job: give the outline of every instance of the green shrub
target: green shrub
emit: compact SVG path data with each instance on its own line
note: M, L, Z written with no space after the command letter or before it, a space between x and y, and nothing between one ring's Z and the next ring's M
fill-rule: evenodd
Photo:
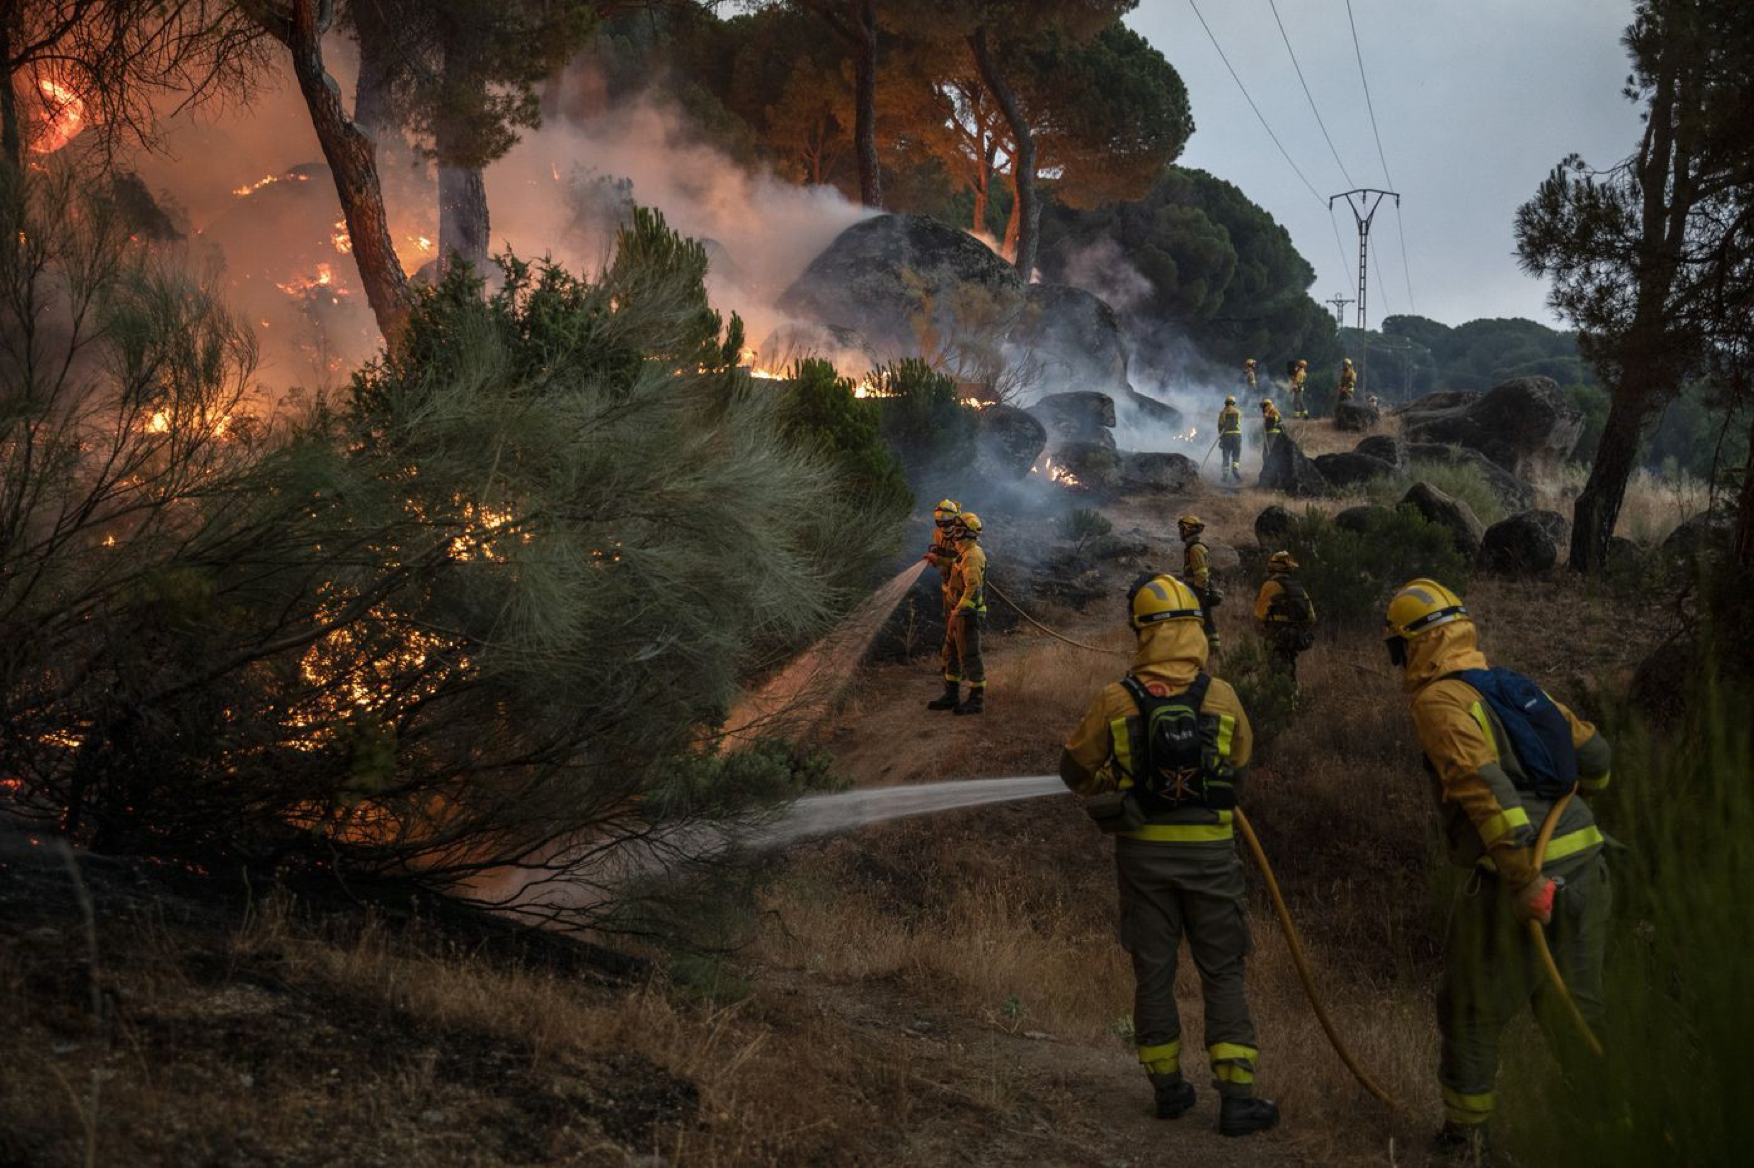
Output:
M917 358L908 358L874 370L870 378L880 407L882 435L905 465L911 482L917 484L928 477L943 481L948 477L951 487L965 485L973 464L974 440L978 420L974 411L960 404L954 381Z
M1248 716L1255 738L1256 751L1269 744L1292 725L1296 714L1297 686L1274 659L1269 646L1259 637L1248 635L1225 649L1223 664L1224 677L1233 685Z
M873 399L855 397L853 381L839 376L831 363L814 357L797 363L784 380L769 383L783 398L780 414L787 436L804 448L818 452L833 462L849 495L887 518L900 519L910 511L914 502L901 464L881 436L879 403Z
M1113 523L1098 511L1086 508L1076 508L1061 516L1056 526L1058 537L1075 544L1075 553L1080 552L1088 541L1109 535L1113 530Z
M1384 605L1394 590L1411 578L1423 576L1434 578L1457 590L1465 589L1470 569L1447 528L1430 522L1411 507L1396 507L1372 517L1363 532L1337 527L1328 517L1312 509L1293 521L1292 529L1284 543L1301 565L1297 575L1309 591L1322 626L1362 628L1380 623Z
M1389 506L1395 506L1414 482L1424 481L1455 499L1466 503L1483 523L1489 525L1505 517L1504 504L1478 466L1467 462L1448 463L1433 461L1413 461L1392 476L1379 477L1366 485L1366 495L1374 502Z

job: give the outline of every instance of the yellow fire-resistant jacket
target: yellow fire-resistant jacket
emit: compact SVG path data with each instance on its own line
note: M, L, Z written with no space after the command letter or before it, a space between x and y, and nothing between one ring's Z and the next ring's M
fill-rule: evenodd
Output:
M1282 432L1282 416L1275 406L1262 411L1263 427L1264 433L1268 435L1275 435Z
M1295 391L1302 391L1304 387L1307 376L1307 371L1303 369L1298 369L1291 375L1291 388Z
M961 542L959 555L952 568L947 585L954 612L972 611L981 614L987 613L984 592L987 564L985 553L976 541L969 540Z
M1184 547L1184 564L1181 579L1202 597L1208 591L1210 582L1210 572L1208 550L1198 539L1187 541Z
M1218 420L1218 427L1221 434L1230 434L1241 435L1241 412L1237 407L1227 406L1221 410Z
M1518 789L1517 780L1525 778L1501 725L1480 694L1464 681L1446 676L1460 670L1488 668L1478 647L1473 623L1464 620L1441 626L1409 641L1404 686L1409 694L1416 732L1435 775L1451 861L1463 866L1480 866L1496 871L1513 890L1535 880L1532 845L1552 802ZM1545 855L1547 868L1599 852L1605 841L1587 805L1580 798L1571 800ZM1561 704L1578 754L1580 792L1593 793L1604 790L1610 781L1611 749L1593 726Z
M1356 370L1350 366L1344 366L1341 371L1339 377L1339 388L1343 391L1351 392L1356 386Z
M1128 760L1143 758L1143 729L1135 701L1120 683L1104 686L1064 746L1060 767L1061 780L1081 798L1129 787ZM1159 696L1172 696L1188 690L1208 660L1208 641L1199 620L1174 620L1148 626L1141 634L1130 673ZM1190 804L1156 816L1141 829L1120 833L1126 838L1166 843L1206 843L1228 841L1233 837L1233 813ZM1200 712L1219 718L1218 752L1229 762L1239 788L1252 756L1252 729L1234 689L1220 678L1211 678Z
M934 541L927 551L925 558L928 564L939 572L941 580L941 592L947 610L951 602L950 581L957 553L947 531L934 527Z
M1284 581L1289 577L1287 573L1273 572L1262 585L1257 594L1254 610L1255 621L1262 626L1273 624L1304 624L1309 622L1295 621L1287 617L1275 615L1273 609L1275 599L1288 591L1284 586Z

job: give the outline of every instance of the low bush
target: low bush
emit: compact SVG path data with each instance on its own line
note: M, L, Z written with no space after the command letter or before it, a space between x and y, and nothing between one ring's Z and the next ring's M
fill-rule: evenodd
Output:
M1314 508L1296 519L1284 543L1301 565L1297 575L1309 591L1321 625L1356 629L1379 624L1385 603L1395 588L1413 577L1432 577L1457 590L1465 588L1470 569L1447 528L1430 522L1411 507L1396 507L1370 518L1362 531L1341 528Z
M1112 534L1114 524L1100 512L1087 508L1075 508L1060 517L1056 525L1056 534L1062 539L1074 544L1074 554L1080 553L1088 542Z
M911 482L917 484L926 478L962 487L973 465L974 438L977 425L976 412L960 404L954 380L916 358L908 358L876 369L870 379L880 410L882 435L904 464Z
M1398 503L1412 484L1419 481L1426 482L1453 498L1466 503L1484 524L1490 525L1505 516L1505 507L1489 481L1477 466L1468 462L1413 461L1392 476L1383 476L1368 483L1364 492L1374 502L1392 506Z
M798 445L821 453L835 465L848 497L888 519L901 519L912 508L913 500L901 462L882 438L880 405L877 400L857 397L852 379L840 377L832 364L818 357L799 361L782 381L771 383L784 396L780 414L786 434Z

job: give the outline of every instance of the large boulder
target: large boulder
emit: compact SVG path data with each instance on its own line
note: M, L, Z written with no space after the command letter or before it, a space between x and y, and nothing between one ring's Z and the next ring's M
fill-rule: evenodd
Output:
M962 332L971 299L984 301L982 314L1004 319L1022 315L1026 291L1014 268L971 235L932 218L913 215L882 215L864 219L845 230L814 260L780 298L779 306L792 315L826 328L840 345L860 349L875 362L918 354L922 325L944 337Z
M1443 526L1451 532L1458 550L1469 560L1475 559L1480 550L1484 534L1484 526L1466 502L1454 498L1422 479L1410 487L1401 502L1414 508L1428 521Z
M1215 574L1231 574L1241 567L1241 557L1237 549L1221 541L1206 538L1205 542L1208 553L1208 565Z
M1139 453L1122 453L1122 486L1127 492L1172 495L1186 494L1196 490L1201 481L1198 465L1185 455L1173 453L1143 452Z
M1262 548L1275 549L1281 548L1292 529L1294 518L1290 512L1281 506L1275 504L1269 506L1259 513L1254 522L1254 531L1257 542Z
M1408 462L1433 462L1448 465L1465 464L1475 466L1494 493L1509 511L1515 512L1530 509L1534 501L1534 487L1476 450L1458 446L1429 444L1410 444L1406 448Z
M1049 477L1068 486L1103 495L1113 495L1120 491L1125 466L1122 456L1110 446L1095 442L1075 442L1061 445L1051 450Z
M1334 425L1337 430L1351 432L1365 432L1375 428L1381 422L1381 411L1366 403L1349 400L1336 403L1334 414Z
M1542 528L1554 542L1556 546L1562 548L1568 545L1571 531L1570 521L1560 513L1548 510L1531 510L1521 513Z
M1459 445L1478 452L1521 478L1553 474L1576 447L1584 426L1583 414L1569 405L1557 383L1547 376L1513 378L1485 393L1458 400L1449 397L1425 406L1432 394L1402 411L1403 432L1410 442Z
M1733 544L1735 529L1735 514L1728 509L1721 508L1698 513L1678 525L1662 542L1662 551L1673 562L1726 557Z
M1367 533L1372 526L1377 526L1392 515L1391 509L1380 505L1371 504L1352 507L1341 511L1334 516L1333 523L1339 528L1362 534Z
M1313 460L1315 467L1330 485L1340 489L1362 485L1376 479L1393 476L1397 470L1394 464L1372 456L1356 452L1342 452L1319 455Z
M1289 434L1281 434L1267 444L1257 484L1261 489L1277 491L1299 498L1319 497L1328 493L1328 484L1312 460L1307 457Z
M1042 423L1025 410L995 403L979 411L975 443L977 473L987 481L1019 480L1026 476L1045 448L1047 436Z
M1083 289L1064 284L1030 284L1025 291L1025 307L1011 335L1011 344L1026 353L1040 374L1040 384L1052 387L1079 387L1118 395L1132 392L1127 382L1127 345L1115 312L1107 303Z
M1354 449L1355 453L1372 457L1388 463L1397 468L1403 466L1408 458L1407 444L1393 435L1373 435L1360 441Z
M1027 409L1044 426L1050 447L1057 449L1067 444L1096 443L1113 449L1115 442L1112 430L1116 423L1115 400L1107 394L1093 391L1075 391L1045 396Z
M1140 392L1126 385L1115 393L1118 426L1132 446L1151 446L1160 445L1182 437L1185 427L1183 416L1175 407Z
M1558 561L1558 545L1552 534L1552 526L1537 512L1522 512L1502 520L1486 529L1482 537L1479 561L1482 567L1497 574L1513 576L1540 576L1551 570Z

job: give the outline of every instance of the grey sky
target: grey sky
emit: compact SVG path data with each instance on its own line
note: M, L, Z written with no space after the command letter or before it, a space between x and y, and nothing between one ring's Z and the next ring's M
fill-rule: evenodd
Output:
M1521 274L1514 255L1512 217L1554 163L1574 150L1601 167L1629 154L1639 135L1638 109L1619 94L1629 67L1619 38L1632 12L1626 0L1351 0L1387 166L1399 189L1415 311L1453 325L1479 317L1520 316L1558 324L1544 304L1545 284ZM1357 242L1351 214L1336 203L1339 245L1324 200L1350 186L1386 187L1363 96L1344 0L1277 0L1278 11L1327 128L1353 182L1346 183L1302 91L1267 0L1193 0L1285 149L1323 198L1318 201L1284 162L1222 63L1187 0L1143 0L1128 22L1171 60L1187 84L1197 129L1180 161L1230 180L1284 224L1319 275L1312 294L1356 296ZM1372 228L1369 324L1410 308L1393 208L1386 201Z

